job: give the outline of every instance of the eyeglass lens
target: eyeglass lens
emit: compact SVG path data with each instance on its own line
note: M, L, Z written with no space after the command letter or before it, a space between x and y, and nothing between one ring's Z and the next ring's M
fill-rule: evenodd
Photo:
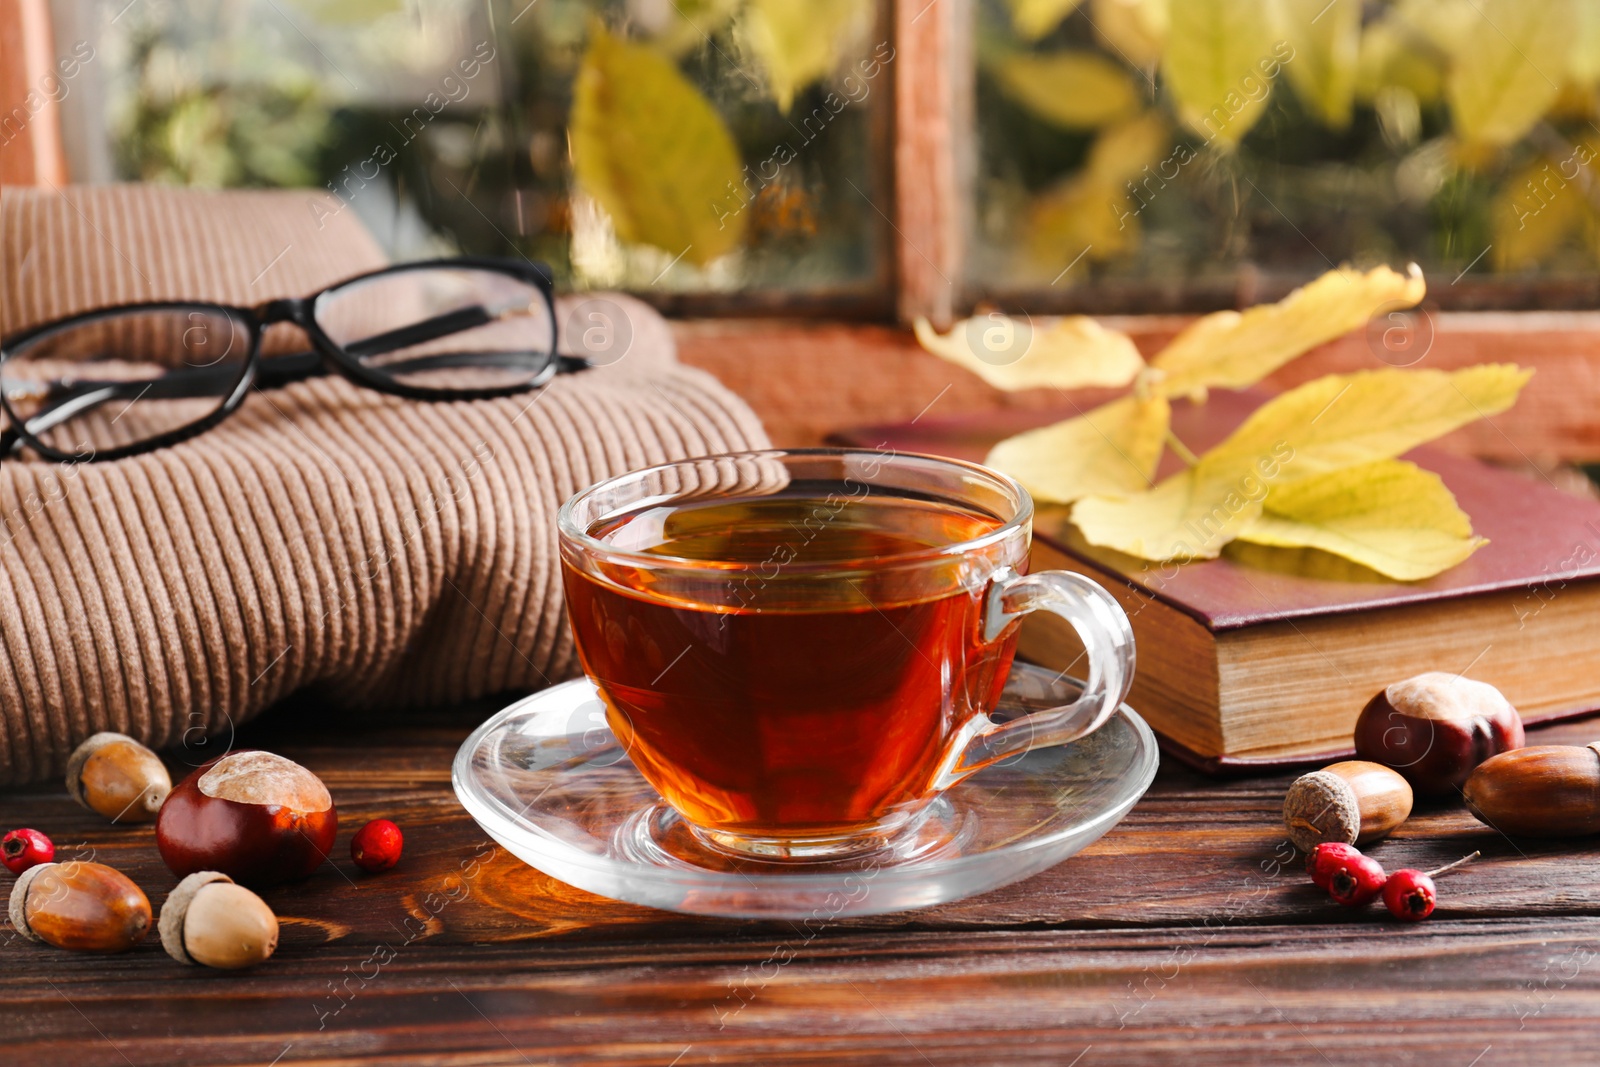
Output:
M480 269L451 267L396 271L356 281L326 292L316 301L312 316L327 337L368 371L412 389L441 391L510 389L530 384L546 373L553 359L554 323L543 292L536 285L508 274Z
M211 307L175 307L117 312L47 331L15 349L6 350L0 364L0 389L10 416L38 442L61 453L89 456L150 440L194 424L216 413L238 384L247 365L254 325L239 317Z

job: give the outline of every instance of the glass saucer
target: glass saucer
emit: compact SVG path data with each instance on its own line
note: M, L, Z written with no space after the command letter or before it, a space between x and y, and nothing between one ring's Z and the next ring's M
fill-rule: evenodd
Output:
M534 694L493 715L462 744L453 766L453 786L463 806L488 835L521 860L559 880L605 897L685 913L738 918L826 918L887 913L948 902L1027 878L1078 852L1112 828L1146 791L1159 761L1154 736L1142 719L1126 705L1094 734L1068 745L1038 749L982 771L944 793L915 824L878 851L832 861L766 862L723 854L702 844L637 771L606 725L604 706L591 682L581 678ZM995 719L1074 700L1081 684L1038 667L1017 663Z

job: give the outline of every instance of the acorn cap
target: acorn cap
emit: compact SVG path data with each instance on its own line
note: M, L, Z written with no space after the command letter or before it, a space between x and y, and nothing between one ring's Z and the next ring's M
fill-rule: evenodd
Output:
M91 807L83 792L81 779L84 766L90 756L100 749L114 743L120 742L139 743L126 735L115 732L100 732L90 736L77 747L70 756L66 769L66 786L74 801L87 808Z
M33 932L27 920L25 906L31 882L42 870L58 865L53 862L38 864L27 869L20 874L13 886L8 903L8 911L10 922L15 930L30 940L42 943L43 939Z
M203 887L214 882L232 883L233 879L223 873L214 871L200 871L187 876L174 888L162 906L158 921L159 936L164 949L175 960L183 964L199 965L189 955L184 945L184 922L190 904Z
M1359 798L1349 782L1338 774L1324 770L1305 774L1293 782L1285 796L1283 812L1286 829L1294 845L1302 851L1308 852L1326 841L1354 845L1359 837L1362 822Z

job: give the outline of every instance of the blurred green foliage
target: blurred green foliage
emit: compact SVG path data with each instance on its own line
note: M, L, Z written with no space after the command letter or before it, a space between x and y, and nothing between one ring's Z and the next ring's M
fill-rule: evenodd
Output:
M181 54L152 27L145 24L132 37L128 67L136 79L125 112L115 131L114 144L118 169L126 178L209 187L246 186L292 187L319 184L319 160L331 137L330 106L319 82L306 71L287 64L273 81L232 86L225 90L192 77Z

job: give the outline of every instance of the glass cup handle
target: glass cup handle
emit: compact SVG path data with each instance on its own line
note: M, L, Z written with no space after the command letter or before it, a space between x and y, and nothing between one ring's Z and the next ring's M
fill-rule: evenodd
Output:
M983 622L985 641L995 641L1007 626L1023 616L1043 609L1068 620L1082 641L1088 665L1086 684L1080 697L1068 705L1037 710L1002 724L993 723L985 714L977 716L946 780L951 782L1015 754L1034 748L1064 744L1091 733L1104 724L1125 700L1135 669L1135 643L1129 619L1118 601L1094 580L1070 571L1049 571L1021 576L1007 566L995 574L988 589Z

